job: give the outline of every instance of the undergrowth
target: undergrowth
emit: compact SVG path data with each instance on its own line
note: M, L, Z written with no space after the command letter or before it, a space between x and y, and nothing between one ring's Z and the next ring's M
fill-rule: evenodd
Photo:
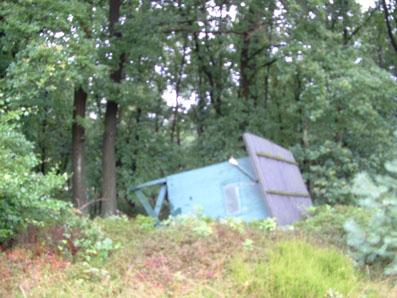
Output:
M265 260L255 264L249 262L240 256L236 256L230 264L230 269L232 277L239 286L239 293L244 297L281 297L285 298L289 297L293 298L304 297L323 297L330 293L338 293L347 297L357 297L361 291L360 284L361 284L359 276L353 267L351 260L341 254L334 249L330 248L321 248L297 239L278 242L268 253Z
M354 267L353 263L337 249L318 242L315 237L298 229L285 231L274 229L270 222L246 224L240 221L230 220L214 222L200 217L173 219L166 224L154 227L155 221L142 216L132 220L122 217L95 220L95 224L99 226L105 235L120 245L105 259L88 262L82 259L75 262L61 255L43 254L36 256L32 254L23 256L24 252L16 250L0 254L0 297L31 297L343 297L389 297L393 290L389 284L370 281Z
M338 205L334 206L323 205L310 208L305 220L299 221L294 225L296 228L321 240L340 247L345 247L346 243L346 232L344 226L347 220L353 219L360 223L364 223L368 222L370 215L368 211L362 208L356 206Z

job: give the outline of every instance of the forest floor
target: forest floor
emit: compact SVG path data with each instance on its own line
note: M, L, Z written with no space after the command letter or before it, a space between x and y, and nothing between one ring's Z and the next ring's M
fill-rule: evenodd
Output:
M345 248L325 237L301 228L267 231L264 225L247 225L233 221L219 223L196 219L170 224L165 227L154 228L142 220L130 220L122 217L96 220L106 234L119 244L119 248L113 251L107 259L86 261L80 260L71 260L54 253L42 246L19 245L10 250L0 253L0 297L287 297L397 297L397 287L393 285L393 280L384 277L371 269L362 270L354 266L353 262L347 255ZM334 234L331 238L340 237Z

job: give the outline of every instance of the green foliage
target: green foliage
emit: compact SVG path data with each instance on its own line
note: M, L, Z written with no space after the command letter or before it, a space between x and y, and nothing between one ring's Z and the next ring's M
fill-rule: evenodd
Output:
M323 143L304 150L299 146L294 147L293 150L296 154L297 158L310 164L309 169L304 172L305 178L310 182L311 192L318 203L337 204L349 204L354 203L354 198L351 192L350 179L357 170L358 164L354 161L352 152L349 148L344 148L339 144L329 141Z
M337 205L335 206L325 205L312 207L304 220L296 222L294 226L298 229L330 242L340 246L346 245L346 233L344 227L345 222L349 219L353 219L360 223L367 223L370 216L369 211L358 206L353 206Z
M63 215L58 225L61 225L62 229L62 240L59 241L58 248L64 255L73 259L74 260L84 260L88 262L94 261L102 261L108 258L110 252L119 248L120 244L114 244L112 240L103 233L100 227L96 222L91 220L87 217L79 214L70 207Z
M220 224L225 225L232 229L237 231L240 233L244 232L245 228L246 228L246 224L242 219L238 218L228 217L230 218L222 219L220 220Z
M303 91L301 100L291 112L290 117L296 117L296 113L300 111L303 117L302 124L304 128L301 135L306 135L300 144L296 144L293 148L309 183L314 198L318 203L339 204L349 204L354 203L354 197L350 187L352 180L359 170L378 171L395 148L392 135L396 122L392 115L395 108L392 94L387 91L397 88L394 81L390 81L389 75L369 62L357 64L352 61L340 59L336 62L327 60L327 56L314 50L307 55L314 57L311 61L297 63L296 68L303 81L316 81L316 85L308 84ZM355 52L339 52L340 57L350 57ZM386 92L379 92L378 86L381 81L384 85Z
M3 82L2 89L4 104L8 110L14 110L25 109L25 116L21 121L21 130L29 141L34 143L34 152L41 161L40 167L45 174L56 165L62 173L67 171L71 143L70 132L72 121L72 103L74 87L80 85L88 91L88 76L94 76L99 79L106 73L106 67L98 63L98 56L96 55L94 38L100 29L97 21L103 17L102 10L99 5L93 13L91 5L98 1L90 2L74 0L70 1L59 0L55 1L34 1L2 1L0 10L3 21L0 25L2 52L9 54L13 58L8 60ZM48 14L49 9L54 17L49 19Z
M45 222L51 221L59 219L62 210L69 208L69 204L53 199L54 192L58 190L64 183L66 177L58 175L53 171L45 175L33 171L39 162L33 154L33 147L18 130L15 124L15 120L20 118L16 113L12 114L0 114L0 225L0 242L3 242L15 236L17 232L24 228L29 224L41 225Z
M137 215L135 219L134 220L134 224L135 222L138 226L140 230L148 232L149 231L153 231L157 222L157 220L151 217L142 215Z
M270 1L263 10L263 0L222 2L186 0L179 5L171 1L121 2L121 22L116 26L121 38L110 38L106 31L108 24L108 7L105 1L30 0L30 1L1 1L0 46L0 102L6 110L24 109L26 116L20 119L22 131L34 145L34 151L41 160L40 168L45 174L57 164L60 172L70 171L70 132L73 111L72 102L74 88L81 86L87 93L87 119L81 122L86 130L87 187L91 199L100 198L101 180L101 150L105 102L112 97L119 105L121 111L117 128L117 195L123 202L129 186L186 169L222 161L230 157L246 155L241 136L246 131L257 133L293 150L314 198L318 203L347 204L356 202L350 188L352 178L360 171L377 172L388 158L395 145L390 138L396 127L396 107L395 56L387 35L381 11L363 12L356 1ZM121 84L113 83L108 74L119 67L120 61L124 72ZM122 52L127 59L119 61Z
M248 223L239 218L235 218L231 217L229 218L221 219L217 221L212 220L203 216L199 213L192 216L186 215L178 216L174 217L170 217L166 220L162 222L162 225L167 226L171 226L175 227L179 225L185 227L190 228L195 235L200 236L206 237L212 235L214 232L214 225L219 224L235 231L241 234L245 232L249 228L253 228L262 232L266 232L273 231L277 228L277 224L275 218L270 218L262 220L259 220Z
M277 227L277 223L275 218L267 218L267 219L255 221L250 224L250 226L252 226L262 231L266 231L264 232L270 231L274 231Z
M109 252L115 248L112 240L104 236L99 227L88 218L78 215L69 203L53 199L57 191L65 184L65 177L57 175L54 170L45 175L33 171L39 162L33 153L33 147L18 130L15 122L20 116L14 113L0 114L0 173L0 242L3 243L16 237L18 233L22 233L28 225L32 225L47 233L44 238L54 238L49 240L67 255L88 260L95 256L104 259L108 256Z
M390 175L378 175L372 178L367 174L361 174L356 177L354 191L361 198L360 205L367 209L371 216L370 220L365 225L354 220L350 220L345 224L345 228L348 234L348 245L351 246L359 263L364 264L380 263L384 265L385 274L393 275L397 274L397 177L397 160L386 163L385 167Z
M87 119L78 120L86 130L87 185L91 200L101 198L101 141L106 100L113 99L120 105L117 130L117 194L120 201L127 197L130 185L186 169L224 160L230 156L246 155L241 136L246 130L256 133L293 150L314 198L318 203L337 204L356 204L356 198L351 190L352 179L360 171L379 172L397 145L391 136L396 127L396 56L385 27L383 12L379 9L363 12L356 1L268 1L264 10L262 0L240 1L121 1L121 21L115 26L117 38L110 38L108 30L108 4L101 0L46 0L6 1L0 2L0 111L22 111L20 115L0 115L0 243L14 237L18 231L31 224L45 228L62 227L60 248L75 259L104 259L115 246L95 225L91 226L88 219L75 214L66 203L52 199L61 191L70 198L70 189L64 186L65 178L56 173L70 172L70 132L73 111L72 101L75 88L82 87L87 93ZM369 220L366 209L340 206L316 208L308 219L296 225L299 229L340 245L346 236L342 226L347 218L355 218L347 226L349 242L356 251L360 262L389 264L388 273L396 272L395 201L395 179L382 176L372 181L360 175L366 198L362 203L374 214ZM144 238L146 233L158 234L164 240L175 232L175 240L183 239L187 244L197 241L197 247L181 251L189 259L192 252L199 255L198 265L208 262L208 247L221 243L225 246L232 243L254 254L260 237L272 237L278 233L262 233L276 229L273 220L258 221L248 225L238 220L227 219L220 224L199 216L172 218L165 222L165 229L154 229L154 220L138 216L132 225L125 229L126 218L112 218L104 224L104 229L132 242L130 234ZM99 268L91 267L84 274L92 277L92 281L107 281L111 277ZM115 84L108 74L118 68L122 69L122 82ZM288 248L272 251L275 260L282 254L292 255ZM339 289L329 288L320 295L338 296ZM154 267L165 260L155 257L149 260ZM392 21L397 6L389 3ZM160 254L154 239L150 248ZM81 286L76 282L65 286L74 289ZM234 241L223 242L223 232ZM178 250L169 241L170 252ZM169 270L158 274L169 278ZM176 268L183 268L175 257ZM114 294L110 286L106 294ZM396 172L392 163L388 169Z
M171 215L166 221L162 222L163 225L172 227L176 228L179 226L184 227L190 229L196 235L201 237L205 237L209 236L213 234L212 221L207 218L202 216L198 211L196 215L181 215L173 217Z
M137 220L114 216L106 219L100 218L95 220L107 236L122 243L122 247L114 252L105 260L96 263L93 258L90 263L80 261L65 264L65 260L45 252L41 258L34 258L32 262L40 267L26 266L26 253L12 252L0 255L0 272L5 278L0 280L0 296L11 297L20 295L22 287L32 297L60 296L65 297L193 297L290 297L289 293L298 297L378 297L391 297L395 293L384 280L377 285L354 271L350 260L334 249L317 243L301 233L276 231L272 233L264 233L256 228L246 226L244 233L240 233L235 229L223 223L213 222L214 233L204 238L193 233L191 228L179 225L159 228L153 231L141 229ZM312 294L320 288L320 295ZM347 285L351 291L343 292ZM11 278L7 278L7 272L11 273ZM19 254L21 264L16 260Z
M240 286L239 291L240 296L246 296L259 295L265 297L281 297L285 298L306 297L327 297L328 292L339 293L347 297L355 297L359 289L360 279L352 264L351 260L344 256L334 249L328 248L320 248L304 242L300 240L292 240L279 243L267 253L267 262L262 261L256 264L249 264L240 256L235 257L230 264L231 275Z

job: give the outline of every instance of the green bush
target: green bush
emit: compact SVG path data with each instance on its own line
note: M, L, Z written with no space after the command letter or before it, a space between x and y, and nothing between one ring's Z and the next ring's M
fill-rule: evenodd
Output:
M38 161L33 152L32 144L19 132L17 126L13 123L19 118L18 114L0 114L0 243L4 243L16 238L18 234L22 234L28 225L36 227L35 232L39 238L44 238L48 244L53 244L66 255L70 255L74 258L83 258L89 261L93 256L105 258L114 247L112 240L106 237L97 225L72 208L69 203L54 199L54 193L64 185L66 176L56 175L54 171L46 175L35 172L34 168L38 165Z
M359 161L352 151L348 148L344 147L337 143L330 141L322 141L321 143L313 145L305 149L300 145L296 145L293 149L295 156L302 165L307 162L311 165L302 168L306 180L310 181L311 185L311 194L316 202L322 204L350 204L354 203L354 197L351 191L350 182L359 169Z
M34 172L34 168L38 165L38 161L33 153L33 147L18 130L14 122L19 116L16 114L0 114L0 225L0 244L13 238L17 233L29 224L40 225L49 220L55 220L59 217L61 209L67 208L68 204L53 199L54 191L58 190L65 182L65 176L56 175L54 171L46 175Z
M277 227L277 223L275 219L276 218L266 218L268 219L259 220L251 222L250 225L251 226L265 232L272 231L274 231Z
M361 174L357 176L355 183L354 192L363 199L359 203L371 213L371 218L367 224L363 224L351 219L344 225L348 235L348 245L352 248L359 263L364 264L369 264L376 263L382 266L385 265L385 274L393 275L397 274L397 159L392 162L386 164L386 170L391 174L388 176L377 176L372 179L366 174Z
M302 297L325 297L337 294L345 295L347 297L354 297L359 290L359 286L360 280L353 266L351 260L332 248L320 248L299 240L290 240L279 243L267 254L268 260L253 265L246 262L240 257L233 259L230 265L230 270L235 282L241 286L239 290L242 296L295 298Z
M153 231L155 228L157 221L155 218L139 214L135 217L134 222L139 228L142 231L146 232Z
M107 258L110 252L119 247L119 244L114 244L112 240L103 233L101 227L94 221L83 215L78 211L69 207L63 213L58 223L54 223L52 227L57 231L61 230L61 235L47 234L47 240L48 240L57 246L58 250L65 256L70 258L73 260L84 260L88 262L95 260L103 260Z
M311 207L305 219L294 224L296 228L337 245L345 246L346 242L346 232L344 228L344 225L347 220L352 218L356 221L365 224L369 219L369 211L359 206L354 206L338 205L334 206L324 205L313 207Z
M212 235L214 231L212 225L213 221L206 217L201 214L201 211L197 211L196 214L190 215L180 215L173 217L171 216L166 220L162 222L162 226L175 227L184 227L190 229L194 235L202 237L206 237Z

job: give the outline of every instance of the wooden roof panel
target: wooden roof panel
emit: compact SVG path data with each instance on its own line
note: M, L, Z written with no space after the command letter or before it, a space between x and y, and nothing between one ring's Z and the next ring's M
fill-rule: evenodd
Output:
M291 152L284 148L265 139L246 132L243 136L245 144L251 160L252 166L255 171L270 214L275 217L280 225L289 224L301 218L304 209L311 205L311 199L298 166Z

